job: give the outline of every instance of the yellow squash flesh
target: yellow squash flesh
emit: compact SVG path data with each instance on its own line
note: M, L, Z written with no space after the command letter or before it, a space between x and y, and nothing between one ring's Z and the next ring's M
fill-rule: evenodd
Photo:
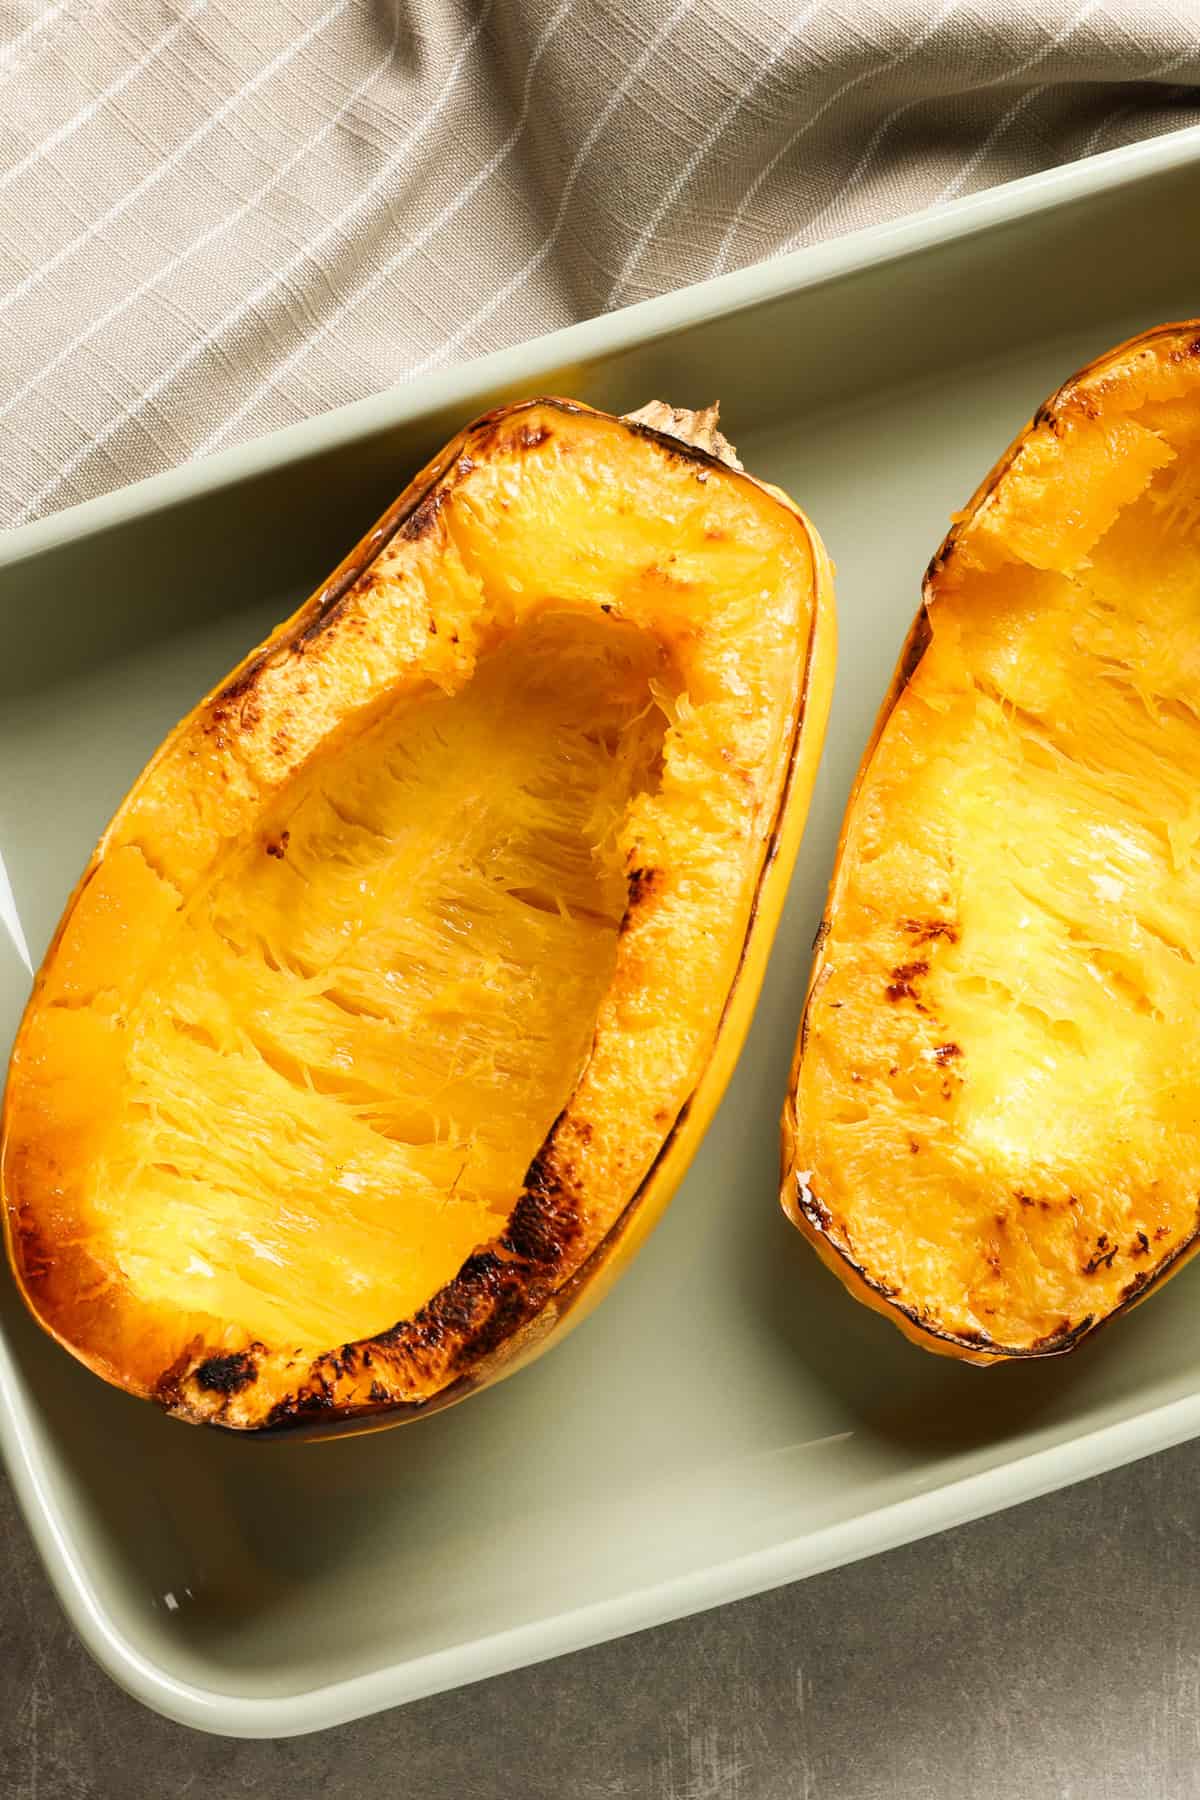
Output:
M978 1363L1059 1353L1144 1296L1196 1250L1200 1181L1200 321L1153 331L1091 365L1050 400L972 499L929 569L923 605L852 794L816 959L784 1123L784 1208L848 1287L925 1347Z
M708 418L694 443L559 400L508 407L472 425L425 470L328 583L177 728L133 787L94 855L43 966L13 1054L4 1115L3 1182L10 1257L29 1307L68 1349L108 1380L183 1417L247 1430L311 1419L398 1420L482 1386L537 1351L601 1291L665 1205L721 1093L744 1033L802 826L828 709L833 649L830 571L818 539L794 507L737 470Z

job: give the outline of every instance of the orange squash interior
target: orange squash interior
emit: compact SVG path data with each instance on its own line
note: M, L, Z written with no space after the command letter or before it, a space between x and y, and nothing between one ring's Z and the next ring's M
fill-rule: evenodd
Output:
M24 1292L43 1324L106 1378L188 1416L243 1427L425 1404L550 1322L547 1306L627 1215L710 1066L798 764L824 564L794 510L706 453L586 409L548 402L509 410L469 430L413 486L331 582L182 724L144 772L103 839L44 966L14 1054L7 1099L3 1174L13 1258Z
M1065 1350L1177 1268L1196 1246L1200 1158L1200 345L1195 323L1137 339L1065 386L982 487L931 567L920 617L849 806L785 1122L785 1207L849 1286L927 1347L981 1362Z

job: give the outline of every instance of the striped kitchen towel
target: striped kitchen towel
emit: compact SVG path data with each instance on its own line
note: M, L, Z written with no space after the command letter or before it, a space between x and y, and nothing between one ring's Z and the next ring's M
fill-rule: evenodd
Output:
M1000 181L1200 120L1200 5L1187 0L419 0L0 0L0 525L23 522L160 469L453 362L685 283Z

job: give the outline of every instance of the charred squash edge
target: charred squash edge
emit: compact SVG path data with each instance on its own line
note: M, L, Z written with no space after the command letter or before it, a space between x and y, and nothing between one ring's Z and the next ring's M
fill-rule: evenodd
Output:
M922 599L876 720L848 798L826 905L814 944L814 964L803 1011L782 1122L781 1208L856 1299L888 1318L910 1340L931 1351L979 1366L1061 1357L1143 1302L1200 1249L1200 1208L1193 1233L1170 1251L1155 1269L1140 1273L1128 1284L1119 1303L1100 1319L1090 1315L1027 1346L1007 1346L981 1334L954 1333L923 1320L915 1309L898 1300L884 1279L870 1273L832 1233L833 1218L803 1181L796 1167L796 1099L800 1069L807 1041L809 1010L825 972L821 952L835 907L851 819L888 720L932 640L929 612L936 599L936 584L966 527L974 522L1033 435L1045 429L1056 435L1058 418L1072 409L1096 417L1095 391L1107 372L1124 364L1123 375L1136 380L1134 358L1175 337L1183 340L1168 356L1173 363L1200 357L1200 319L1167 323L1125 340L1072 375L1045 401L976 488L928 565L922 584Z
M580 1316L607 1290L602 1273L617 1274L613 1252L629 1231L663 1165L681 1149L687 1121L698 1114L700 1131L732 1072L724 1068L703 1109L696 1104L714 1071L723 1032L739 991L759 916L763 889L779 854L800 769L814 775L831 683L835 628L831 610L822 604L831 589L832 566L809 520L780 493L704 450L635 420L623 419L624 428L654 443L673 457L764 492L794 518L808 541L813 570L810 628L780 798L765 838L737 967L726 993L705 1068L660 1145L654 1161L608 1230L574 1271L556 1287L555 1272L581 1228L570 1198L569 1165L559 1167L556 1139L571 1110L569 1099L529 1165L519 1198L501 1234L469 1255L456 1275L415 1314L380 1333L319 1353L299 1376L297 1388L251 1426L226 1421L226 1402L255 1382L260 1345L203 1359L203 1348L192 1342L148 1395L170 1415L226 1428L245 1438L323 1436L383 1427L438 1412L521 1367L587 1301ZM400 532L415 539L429 531L455 483L475 466L469 452L487 447L510 421L534 410L611 419L615 416L562 397L542 396L492 409L467 425L420 471L312 597L188 714L176 731L184 730L200 708L240 704L252 693L261 671L278 657L300 653L331 625L355 584ZM454 1340L451 1380L423 1401L388 1401L385 1392L358 1405L335 1399L335 1381L342 1375L371 1370L374 1350L409 1353L415 1361L448 1338ZM14 1269L53 1248L27 1219L19 1224L6 1204L3 1223ZM42 966L49 963L77 902L103 857L104 837L62 914ZM213 1411L196 1409L182 1385L188 1376L209 1395L225 1397ZM820 717L809 719L810 689L819 658L822 666ZM76 1358L109 1377L35 1312L38 1322ZM520 442L534 450L546 435L531 425ZM632 881L625 923L644 896ZM809 724L818 732L817 754L801 754L813 741Z

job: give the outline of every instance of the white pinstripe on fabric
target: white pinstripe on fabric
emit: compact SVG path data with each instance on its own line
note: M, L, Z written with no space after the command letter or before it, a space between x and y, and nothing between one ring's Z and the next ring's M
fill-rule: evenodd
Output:
M169 174L197 144L201 142L233 112L239 102L262 87L284 68L338 16L351 4L351 0L335 0L300 36L282 49L249 80L217 108L139 182L80 233L0 298L1 316L87 244L100 236L139 200Z
M956 176L941 189L935 198L935 205L956 196L1018 117L1047 92L1050 84L1042 84L1030 90L1016 101L1000 118L987 136L966 161ZM1046 46L1044 50L1004 76L979 84L972 92L998 85L1007 85L1011 80L1037 66L1070 38L1101 5L1101 0L1087 0L1084 4Z
M1085 141L1078 153L1079 159L1091 155L1104 134L1117 120L1127 116L1139 109L1139 101L1129 101L1106 115ZM1200 49L1193 46L1158 66L1142 77L1143 81L1157 81L1174 72L1189 62L1200 64ZM1179 97L1188 92L1186 88L1167 90Z
M397 8L389 48L318 130L302 141L295 152L237 207L220 219L119 300L95 318L20 386L0 407L0 421L19 409L39 385L70 360L102 331L141 302L152 291L199 252L234 228L241 220L257 210L263 200L279 188L294 168L332 135L347 114L370 89L393 61L399 39L401 15Z
M362 193L287 261L180 356L140 395L134 405L122 407L98 434L84 443L24 508L17 522L33 517L47 498L51 497L96 450L103 448L124 425L135 420L167 387L199 359L220 335L236 326L320 248L371 201L399 160L408 153L428 130L458 80L469 53L482 32L496 0L486 0L473 25L463 41L434 102L372 178Z
M1107 0L1066 45L1079 0L820 0L761 0L747 16L730 0L569 0L526 0L493 9L466 51L482 0L355 0L338 16L334 0L207 0L0 0L10 39L0 50L0 287L10 291L0 326L0 527L146 474L269 422L306 415L469 352L529 335L632 295L856 223L893 217L968 186L1051 165L1065 155L1200 117L1200 14L1195 0ZM782 142L761 168L749 150L769 134ZM950 118L965 147L947 157ZM1142 89L1162 77L1194 87ZM1049 40L1066 46L1039 70Z
M0 72L3 71L4 64L12 62L16 57L22 46L48 28L66 9L67 0L57 0L50 5L14 37L0 47Z
M93 119L109 102L117 97L184 32L191 20L208 6L210 0L191 0L183 14L140 56L68 120L45 138L16 163L0 173L0 192L33 168L46 156L58 148Z
M956 10L957 0L943 0L943 4L933 18L917 36L886 60L859 72L841 84L810 117L797 128L764 167L744 195L724 235L716 257L709 270L710 276L724 272L731 247L747 210L778 165L845 94L869 80L888 73L908 60L935 34L947 17Z
M637 238L603 302L603 311L613 307L662 221L689 184L704 161L752 96L763 86L801 30L823 6L825 0L813 0L793 21L769 57L762 63L753 79L731 98L672 181Z
M543 265L561 234L578 178L592 151L626 94L641 77L661 45L695 1L677 0L675 7L646 43L610 97L585 137L568 172L551 229L537 249L489 302L479 309L434 353L405 373L412 379L443 362L523 286L535 271Z
M786 254L799 245L801 239L815 230L828 218L845 196L862 178L873 164L883 142L893 125L905 114L921 103L920 98L903 103L891 111L875 130L865 150L853 169L840 184L831 199L780 247L778 254ZM939 11L924 37L932 36L935 30L955 8L956 0L949 0Z
M898 120L923 102L922 97L903 103L892 111L880 124L859 161L831 199L780 247L778 254L785 254L794 249L826 220L849 191L859 182L873 163L884 138ZM1036 66L1078 22L1082 16L1099 4L1099 0L1085 0L1058 36L1035 55L978 85L976 90L1001 85L1013 79L1027 67Z
M457 216L507 159L525 131L529 115L534 76L558 28L572 10L573 0L562 0L535 43L528 62L521 103L513 129L489 161L459 191L434 219L351 295L339 302L332 312L318 322L315 333L253 389L236 411L196 447L196 456L207 454L221 445L253 411L260 401L316 347L346 314L397 273Z

